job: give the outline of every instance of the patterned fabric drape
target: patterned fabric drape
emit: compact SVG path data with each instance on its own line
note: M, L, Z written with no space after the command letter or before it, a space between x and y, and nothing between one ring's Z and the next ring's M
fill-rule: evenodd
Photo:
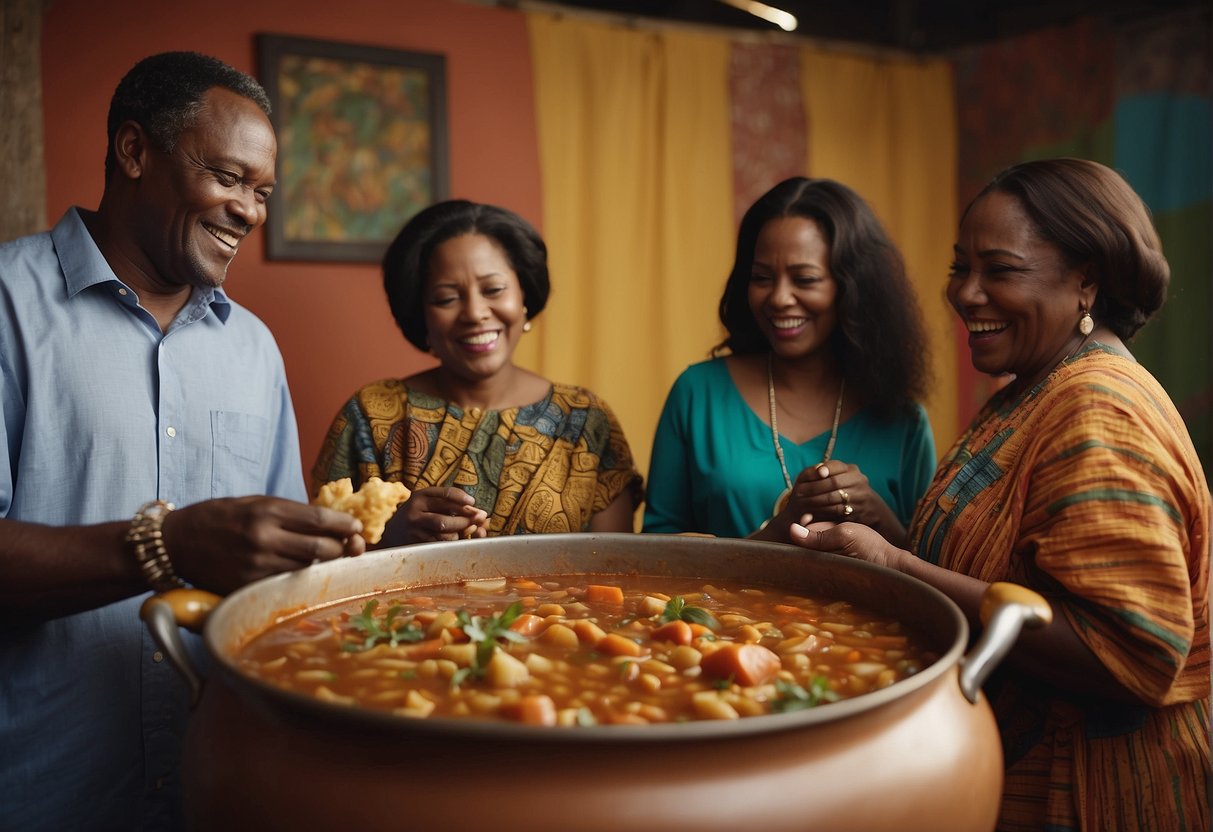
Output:
M544 203L543 232L548 245L553 289L549 305L519 349L519 360L552 379L585 386L608 400L622 424L638 465L644 472L662 401L679 370L702 358L721 335L715 308L732 260L734 225L729 143L728 42L718 37L680 32L653 32L537 14L529 15Z
M955 205L937 196L954 192L955 162L952 79L947 62L825 55L817 47L792 47L668 29L645 30L536 13L529 15L544 201L544 235L550 247L554 298L519 353L520 360L551 378L587 386L610 401L623 424L640 468L646 469L653 432L666 392L681 369L703 358L723 336L715 310L732 262L737 222L752 200L785 177L806 174L840 179L870 200L905 255L933 333L951 332L939 298L954 233ZM939 442L949 443L957 431L953 344L943 336L935 346L936 394L926 403Z
M1121 171L1150 207L1173 273L1167 305L1130 345L1134 354L1163 385L1183 415L1208 477L1213 477L1213 245L1209 232L1213 224L1213 136L1211 112L1210 11L1205 7L1126 24L1095 17L1014 39L966 50L956 57L959 120L959 204L963 207L994 173L1015 161L1069 154L1101 161ZM960 361L960 411L965 421L991 393L990 382Z

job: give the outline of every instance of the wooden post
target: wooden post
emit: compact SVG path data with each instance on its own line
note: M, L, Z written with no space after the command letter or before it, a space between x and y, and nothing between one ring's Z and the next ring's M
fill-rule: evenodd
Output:
M46 191L44 159L41 64L41 40L44 0L0 0L0 242L46 229Z

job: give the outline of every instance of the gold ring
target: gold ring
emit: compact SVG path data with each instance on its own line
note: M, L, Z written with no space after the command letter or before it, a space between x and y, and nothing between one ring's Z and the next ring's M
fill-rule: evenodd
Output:
M844 516L849 516L853 513L854 509L849 503L843 505L842 512Z
M844 505L849 504L849 496L848 492L844 489L837 489L842 502Z

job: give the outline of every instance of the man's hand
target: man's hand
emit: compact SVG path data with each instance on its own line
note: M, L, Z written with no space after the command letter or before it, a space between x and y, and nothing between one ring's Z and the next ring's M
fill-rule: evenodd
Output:
M251 496L210 500L182 508L166 516L163 526L165 545L176 573L185 580L201 588L224 594L263 577L304 567L316 561L361 554L367 546L360 535L362 524L348 513L273 497Z

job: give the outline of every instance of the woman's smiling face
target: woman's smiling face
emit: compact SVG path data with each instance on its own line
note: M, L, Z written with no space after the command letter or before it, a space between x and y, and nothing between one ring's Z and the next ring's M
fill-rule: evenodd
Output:
M786 359L805 357L826 344L836 324L835 303L838 285L830 270L830 246L817 223L804 217L791 216L777 218L765 223L757 238L748 292L750 310L775 354Z
M526 320L524 292L504 250L495 240L482 234L472 233L452 238L437 246L430 257L425 292L425 315L430 349L448 371L468 381L477 381L490 377L511 364L512 355Z
M1076 326L1084 308L1091 309L1095 295L1094 286L1088 285L1081 266L1069 266L1056 246L1038 236L1033 222L1016 196L994 190L974 202L962 220L946 295L968 330L968 341L975 369L990 375L1013 374L1025 385L1041 380L1082 341Z

